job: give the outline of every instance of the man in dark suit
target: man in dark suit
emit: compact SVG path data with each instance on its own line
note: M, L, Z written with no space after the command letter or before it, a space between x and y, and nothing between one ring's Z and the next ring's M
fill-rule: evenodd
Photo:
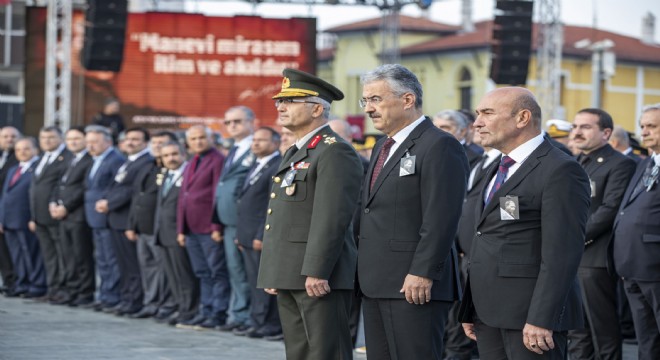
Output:
M198 311L200 295L199 290L199 281L195 276L187 253L184 247L184 242L177 242L177 204L180 190L183 180L183 173L186 167L185 158L185 149L177 142L170 141L161 146L161 158L162 164L166 170L163 174L162 183L159 188L154 228L154 234L156 242L163 250L163 262L168 285L177 306L177 316L168 319L169 325L183 324L188 322L194 318Z
M633 149L630 145L630 136L628 132L621 126L615 125L612 131L612 135L610 136L609 143L614 149L618 151L632 159L638 164L642 159L641 157L634 153Z
M465 286L469 261L469 255L474 233L476 218L474 209L483 201L479 196L481 189L485 184L487 171L492 163L500 161L501 152L495 148L486 147L480 160L471 168L468 179L466 196L463 205L457 233L457 247L461 280L461 287ZM476 348L476 343L466 336L461 323L457 319L460 302L456 302L450 311L447 326L447 337L445 345L446 360L468 360L472 358L473 352ZM477 131L472 138L475 144L481 144L480 136Z
M474 167L481 158L484 150L473 142L469 143L467 141L468 129L471 123L466 116L462 112L453 110L442 110L433 117L433 124L438 128L452 135L460 142L464 149L469 163L470 168Z
M63 143L62 132L55 126L41 128L39 135L40 147L43 153L35 169L30 190L30 204L32 218L29 225L30 229L34 231L39 241L40 247L46 270L48 289L48 300L55 304L67 304L70 300L68 293L64 287L66 282L64 265L68 260L68 254L62 244L60 234L59 221L51 216L49 209L56 205L53 196L60 180L70 163L72 156Z
M490 168L480 196L484 201L476 207L477 219L474 239L471 245L469 273L464 296L459 311L459 318L467 335L477 342L480 358L485 359L565 359L567 346L566 331L581 327L583 316L576 273L584 248L584 234L589 204L589 182L586 174L576 161L549 143L541 132L541 110L532 93L523 88L505 87L489 92L478 105L475 126L480 135L483 146L496 148L503 153L499 166ZM512 200L519 213L512 216L504 211L504 203Z
M612 257L608 252L610 241L612 237L612 227L625 190L635 170L635 162L612 148L608 143L613 127L613 121L608 113L600 109L587 108L579 111L575 117L571 136L576 148L581 151L578 160L588 175L591 187L591 203L586 228L584 253L578 271L578 277L585 314L585 328L569 331L569 353L573 359L622 359L621 335L617 313L617 276L609 273L607 267L608 259Z
M640 121L642 143L654 153L639 164L623 197L622 203L614 224L614 239L613 246L615 271L623 278L625 290L632 311L636 334L639 345L638 350L640 360L660 359L660 308L657 303L660 296L660 235L660 187L659 181L660 165L660 103L646 107L643 111Z
M100 280L98 302L90 304L96 310L104 309L108 311L120 305L119 280L119 269L117 256L113 240L113 230L109 228L107 214L96 211L97 201L104 199L120 166L124 163L125 159L112 145L112 135L107 128L97 125L90 125L85 128L85 136L88 152L94 160L86 177L84 198L85 204L85 219L92 230L95 252L96 266Z
M144 165L139 171L134 182L133 197L130 208L127 228L125 235L127 239L136 243L137 257L141 275L142 285L144 292L143 309L129 316L133 318L144 318L153 317L157 320L164 320L172 315L177 309L167 283L164 265L164 255L162 247L157 246L154 235L154 224L158 193L163 180L163 169L160 157L160 147L167 142L178 141L175 134L165 131L154 134L151 138L149 146L150 151L154 158L151 162Z
M252 140L254 113L250 108L243 106L237 106L226 110L224 122L226 130L234 142L223 165L223 170L215 190L214 223L221 224L223 230L222 234L218 231L212 233L212 238L216 241L222 241L225 251L225 255L232 293L229 313L232 321L219 327L223 331L231 331L235 329L239 331L246 331L250 326L249 322L250 316L250 289L243 260L237 246L233 241L236 237L237 215L237 199L248 171L254 162L255 156L249 151Z
M353 354L348 322L355 270L356 250L352 234L351 219L356 207L362 173L359 158L355 150L327 126L331 101L344 99L343 93L332 85L310 74L295 69L284 69L281 91L274 97L280 123L295 134L297 141L285 154L275 176L263 241L263 248L257 286L276 296L283 330L287 357L293 359L350 359Z
M131 315L141 311L143 300L143 289L135 242L127 238L125 232L128 226L128 218L135 182L139 172L153 162L153 158L149 152L148 143L150 136L147 130L142 128L127 129L124 145L128 155L127 159L118 169L105 195L96 202L95 210L103 214L107 214L109 227L113 230L113 243L117 256L120 273L120 300L121 306L114 312L119 315Z
M244 180L238 195L238 218L236 238L237 243L240 248L251 291L250 306L251 328L246 330L234 329L234 334L257 338L265 337L269 339L281 338L282 330L278 313L276 297L257 288L257 279L263 241L264 228L266 220L270 192L273 182L273 178L282 160L278 150L280 139L279 134L272 129L267 127L259 129L254 133L250 152L255 156L255 161L251 166Z
M31 217L29 195L29 191L38 158L36 141L32 138L24 138L17 141L15 145L15 154L19 163L10 169L3 185L3 195L0 205L0 229L5 235L8 247L16 274L14 294L32 298L42 297L47 292L46 276L43 261L39 247L38 240L32 230L27 227Z
M95 289L95 274L93 257L92 232L85 219L84 204L85 180L93 161L86 149L84 128L74 127L65 132L65 140L67 149L72 155L71 160L67 163L65 172L59 180L53 196L53 205L50 209L50 213L53 219L59 221L60 240L65 258L63 263L65 298L71 306L86 305L92 303Z
M362 76L363 89L360 104L372 120L375 128L388 135L376 143L362 191L362 212L358 261L358 280L363 299L367 356L379 359L442 359L444 327L452 302L459 299L460 289L454 240L464 196L468 170L468 162L461 144L451 135L434 127L432 121L422 113L422 88L416 76L402 65L384 65ZM443 214L440 222L437 214Z
M200 329L211 329L225 324L227 319L227 312L229 304L230 292L229 281L223 244L213 240L211 236L212 232L222 230L220 226L212 223L213 211L213 202L216 186L220 177L224 160L223 156L212 146L210 129L203 126L193 126L186 131L186 140L190 150L194 155L184 172L183 179L179 194L177 216L177 241L181 244L185 244L192 266L201 286L201 306L197 316L189 321L178 323L178 327L196 327Z
M10 168L18 163L14 153L14 147L15 143L21 136L20 132L15 127L7 126L0 129L0 184L4 184L5 179ZM16 277L11 257L4 238L4 234L0 233L0 275L2 276L3 288L0 290L10 297L15 295L13 290ZM0 192L0 199L2 195Z

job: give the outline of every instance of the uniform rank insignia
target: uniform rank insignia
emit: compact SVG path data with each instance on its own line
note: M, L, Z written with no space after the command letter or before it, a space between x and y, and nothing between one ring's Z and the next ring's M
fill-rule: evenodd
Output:
M321 137L320 135L316 135L308 145L307 148L310 149L314 149L320 141Z
M324 141L326 144L330 145L335 143L336 142L336 138L334 137L326 137Z
M293 184L285 188L285 191L287 195L292 196L295 194L296 188L296 184Z
M310 165L310 163L307 163L302 161L300 162L299 162L294 165L294 169L299 170L304 169L308 169Z

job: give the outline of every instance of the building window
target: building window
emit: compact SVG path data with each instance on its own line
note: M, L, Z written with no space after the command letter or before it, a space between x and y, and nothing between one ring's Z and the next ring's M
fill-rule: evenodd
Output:
M470 71L466 67L462 67L460 75L458 85L458 90L460 97L460 109L472 110L472 77Z

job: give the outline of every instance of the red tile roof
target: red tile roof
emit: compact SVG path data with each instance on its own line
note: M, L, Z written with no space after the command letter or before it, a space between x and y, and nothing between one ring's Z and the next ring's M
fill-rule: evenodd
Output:
M590 50L576 49L574 45L578 40L589 39L593 42L606 39L611 39L615 43L613 50L617 57L617 61L627 61L660 64L660 44L645 44L640 39L603 30L598 30L587 27L564 25L564 34L563 55L590 57ZM460 49L488 47L490 45L493 21L484 21L475 24L475 31L471 33L459 33L402 48L401 55L407 55L441 52ZM533 48L536 48L535 34L538 28L535 23L533 31Z
M399 21L401 31L412 32L419 32L424 33L428 32L433 33L453 33L459 30L461 26L456 26L437 22L421 17L413 17L404 15L400 15ZM325 30L325 32L334 33L361 32L366 31L378 31L381 23L381 17L374 18L343 25L335 27Z

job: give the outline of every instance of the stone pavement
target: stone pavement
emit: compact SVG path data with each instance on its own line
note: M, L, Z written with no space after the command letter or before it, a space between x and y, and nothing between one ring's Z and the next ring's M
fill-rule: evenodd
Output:
M240 337L217 331L200 331L180 329L157 323L152 320L139 320L129 319L83 309L55 306L24 299L0 297L0 360L93 360L110 359L133 360L173 360L177 359L214 360L238 359L243 360L278 360L285 359L283 343ZM637 359L635 346L624 345L624 360ZM354 360L364 360L367 356L355 354Z

